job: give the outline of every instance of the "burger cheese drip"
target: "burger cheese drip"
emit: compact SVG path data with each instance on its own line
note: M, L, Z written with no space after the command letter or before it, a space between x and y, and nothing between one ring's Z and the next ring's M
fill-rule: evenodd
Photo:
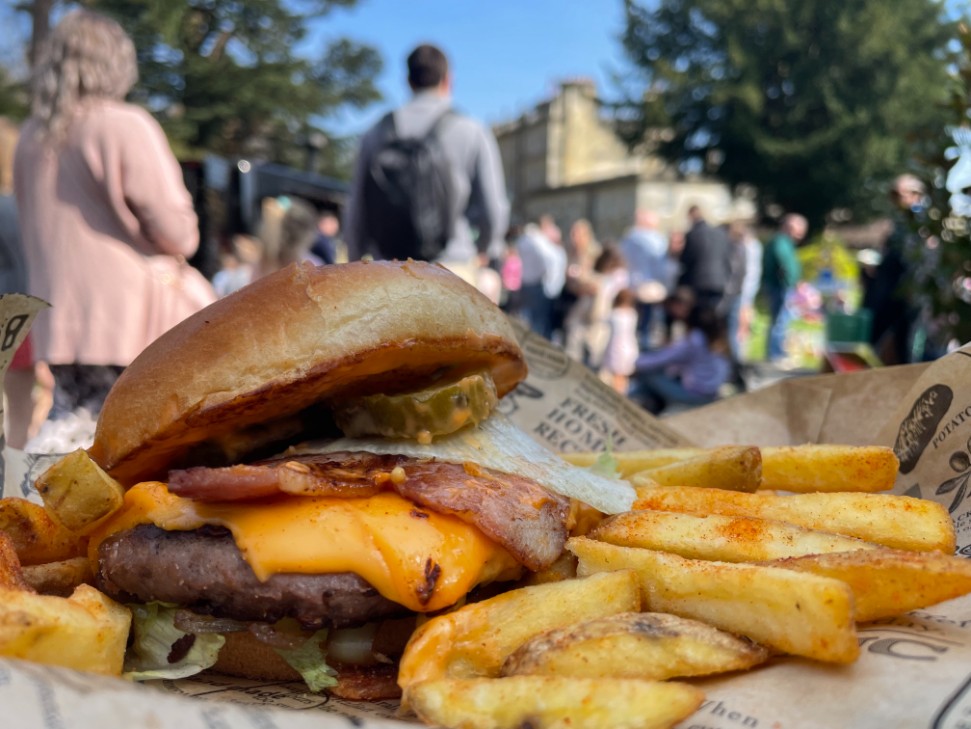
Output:
M323 574L350 572L359 575L384 596L416 612L436 611L454 604L478 583L515 577L520 567L508 552L487 538L482 532L455 517L423 511L420 517L414 514L416 504L388 491L364 498L283 497L265 501L255 510L248 502L200 503L171 494L162 482L144 482L127 491L123 508L93 536L88 550L96 560L100 543L110 536L142 524L152 524L169 531L187 531L210 525L227 527L247 564L260 580L284 573Z
M334 414L337 425L347 437L378 436L389 438L415 440L426 445L435 437L451 434L467 426L473 426L485 420L494 410L498 402L496 387L489 373L476 373L457 381L434 385L421 391L392 395L378 394L369 396L335 407Z
M200 467L171 472L169 486L154 481L137 485L126 494L124 507L92 538L91 551L96 556L99 544L114 534L148 523L169 531L188 531L211 525L227 528L257 579L264 581L277 574L323 574L350 572L360 576L385 597L414 611L434 611L455 603L477 584L517 577L521 564L535 570L548 566L563 551L568 500L527 479L474 466L407 457L355 452L285 456L256 464L217 468Z

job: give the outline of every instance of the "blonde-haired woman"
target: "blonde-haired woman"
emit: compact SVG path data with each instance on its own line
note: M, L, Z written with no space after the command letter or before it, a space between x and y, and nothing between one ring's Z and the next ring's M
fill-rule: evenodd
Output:
M3 381L4 415L4 431L7 445L23 450L29 436L44 419L49 408L52 385L49 372L43 364L34 364L30 337L16 350ZM27 293L27 275L13 190L13 158L19 134L17 124L4 117L0 117L0 293Z
M157 122L145 110L122 101L138 78L133 42L116 22L92 11L80 10L67 14L53 31L34 77L32 116L23 127L16 154L14 180L31 293L50 302L52 307L38 316L33 331L36 358L49 363L56 382L51 420L75 420L46 444L43 429L36 449L61 448L86 444L104 397L119 372L154 338L174 323L175 312L184 315L216 297L190 276L192 287L180 291L182 262L198 248L198 223L177 163Z

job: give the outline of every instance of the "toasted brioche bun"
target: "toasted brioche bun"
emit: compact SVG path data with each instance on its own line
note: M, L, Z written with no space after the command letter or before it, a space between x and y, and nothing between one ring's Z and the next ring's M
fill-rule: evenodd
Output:
M168 468L198 444L292 415L317 402L379 392L405 392L477 371L490 371L500 398L526 376L526 363L506 316L476 289L437 264L410 262L359 262L332 266L294 265L263 278L200 311L158 338L127 367L107 396L89 455L124 485L164 476Z
M278 681L302 681L300 674L287 663L272 647L256 639L249 632L231 632L224 635L226 642L219 651L218 658L212 670L229 675L257 680Z

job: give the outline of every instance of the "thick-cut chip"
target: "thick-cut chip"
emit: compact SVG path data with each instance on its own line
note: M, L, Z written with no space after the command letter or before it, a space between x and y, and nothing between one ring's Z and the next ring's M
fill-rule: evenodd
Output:
M615 546L583 537L570 539L567 547L579 557L578 574L582 576L612 570L635 570L640 578L644 610L666 612L703 621L723 630L748 637L759 643L783 652L835 663L850 663L858 657L859 651L854 621L853 595L848 585L834 579L804 574L794 578L794 573L780 568L760 565L690 560L656 551Z
M86 557L78 557L45 564L28 566L23 568L23 578L26 584L38 593L46 595L70 596L80 584L92 584L94 578L91 563Z
M688 684L616 679L591 679L536 676L519 676L499 679L445 679L425 681L410 688L404 697L426 724L455 729L603 729L668 729L697 710L704 699L702 691Z
M630 477L636 487L642 479L648 479L654 484L665 486L685 486L721 489L751 493L757 490L762 482L762 462L760 448L754 447L727 446L703 452L699 455L662 466L641 471Z
M829 444L761 447L762 463L762 488L794 492L841 491L873 492L890 490L895 480L899 463L891 448L879 446L853 446ZM620 475L629 478L641 472L696 458L704 458L716 450L686 447L611 453ZM579 466L591 466L601 454L593 452L560 454L564 460Z
M622 478L628 478L641 471L656 468L680 461L686 460L703 454L705 450L700 448L687 447L683 448L655 449L621 452L612 452L611 456L616 463L617 470ZM582 467L590 467L603 455L599 452L584 452L582 453L561 453L560 457L571 464Z
M746 516L783 521L812 529L854 537L893 548L918 551L940 551L950 554L954 552L956 540L954 527L947 509L942 505L929 500L895 495L860 493L819 493L784 496L760 493L750 494L711 489L664 487L638 487L638 498L633 508L689 513Z
M750 641L719 630L705 623L665 613L623 613L546 632L528 641L503 663L502 675L554 675L592 678L605 677L659 680L681 677L701 676L746 669L764 662L769 656L767 649Z
M563 581L576 578L576 571L577 561L575 556L565 550L558 559L548 568L535 572L528 572L523 579L519 582L519 586L529 586Z
M446 677L497 677L505 659L527 640L543 632L581 621L640 609L638 577L631 572L618 572L607 575L596 575L591 579L562 581L517 589L480 602L469 604L453 612L433 618L419 628L410 639L400 662L398 682L403 689L424 680Z
M5 534L0 531L0 589L6 589L31 591L31 587L25 580L22 567L12 540Z
M960 557L930 552L919 553L899 550L882 549L875 551L827 554L777 560L767 564L841 580L850 586L855 596L857 622L863 622L891 617L971 593L971 561Z
M127 609L88 585L82 585L68 598L39 595L18 590L0 589L0 655L109 675L120 675L130 627L131 615Z
M686 558L734 562L762 561L813 554L880 549L878 545L854 538L808 529L784 522L750 517L738 517L712 514L705 516L672 512L641 510L609 517L588 534L592 538L620 546L643 548L673 553Z
M36 487L48 509L60 523L72 531L81 531L119 509L123 502L124 488L96 464L82 448L66 455L47 469L36 481Z
M601 512L586 504L575 499L571 499L570 506L570 511L568 519L568 532L570 536L581 536L585 535L592 529L606 516Z
M0 531L10 537L21 563L25 565L41 564L79 556L83 553L82 538L71 532L53 518L43 506L16 497L0 498Z
M863 446L829 445L824 444L783 447L762 447L762 488L802 493L817 492L877 492L891 490L897 477L899 461L891 448L878 446Z

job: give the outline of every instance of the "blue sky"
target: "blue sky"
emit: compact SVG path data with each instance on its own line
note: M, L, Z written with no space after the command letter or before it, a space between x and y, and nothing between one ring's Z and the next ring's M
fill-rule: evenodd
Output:
M595 78L602 92L608 88L610 69L620 67L622 59L618 36L622 30L622 0L362 0L351 10L339 9L311 28L307 43L312 46L343 35L378 48L385 59L385 68L376 81L386 101L364 111L343 114L333 120L339 134L357 134L390 108L408 97L404 66L407 53L421 42L432 42L442 48L450 58L454 79L455 108L490 123L513 119L540 101L551 96L559 80L578 76Z
M428 41L440 46L450 58L454 77L454 99L456 108L489 123L511 120L552 94L560 80L576 77L593 77L602 92L608 90L610 69L623 66L618 36L623 28L623 0L361 0L351 9L336 8L325 19L311 22L302 51L313 58L327 40L344 36L379 49L386 66L376 81L386 100L360 112L352 110L330 119L330 126L342 136L360 133L390 108L408 98L404 66L407 54L417 44ZM0 33L0 61L15 69L23 65L23 42L29 34L29 17L0 0L0 26L14 33Z

